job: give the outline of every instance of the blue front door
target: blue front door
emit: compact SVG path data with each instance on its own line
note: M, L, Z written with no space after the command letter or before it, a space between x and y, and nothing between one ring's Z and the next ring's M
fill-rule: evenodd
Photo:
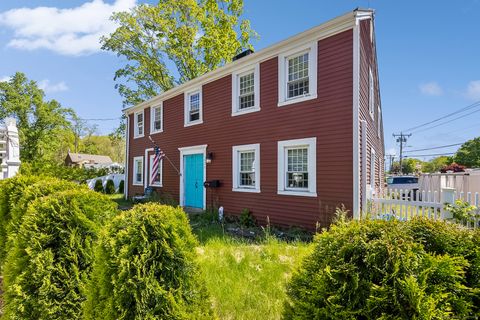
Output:
M204 200L203 198L204 194L204 163L203 154L193 154L184 156L184 185L185 195L185 206L189 207L198 208L203 208Z

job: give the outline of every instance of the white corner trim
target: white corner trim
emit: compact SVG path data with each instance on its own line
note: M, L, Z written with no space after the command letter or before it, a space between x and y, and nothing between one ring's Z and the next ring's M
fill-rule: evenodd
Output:
M144 137L145 133L145 118L144 109L141 109L143 110L134 113L134 139L140 138ZM138 114L142 114L142 134L138 134L138 119L137 115L140 115Z
M260 111L260 70L259 63L248 66L242 69L236 71L232 73L232 116L236 116L258 111ZM239 77L252 72L254 73L254 106L250 108L241 110L239 107L239 93L240 88Z
M200 86L188 91L184 93L184 127L186 127L203 123L203 101L202 86ZM198 93L199 95L199 119L194 121L189 121L190 95Z
M177 149L180 151L180 190L180 206L185 206L185 200L184 179L184 156L194 154L203 154L203 175L205 180L207 179L206 172L206 151L208 144L203 145L197 145L195 146L181 147ZM206 188L203 188L203 209L206 210Z
M241 145L232 147L232 191L237 192L247 192L260 193L260 181L261 177L260 172L261 161L260 154L260 144L250 144L248 145ZM244 187L240 186L239 169L240 164L239 161L239 153L243 151L254 151L255 157L254 163L255 181L255 187Z
M280 53L278 57L278 107L282 106L317 98L317 82L318 42L314 41L284 52ZM288 98L287 91L287 83L288 69L287 64L289 58L302 54L309 52L308 72L309 78L309 93L305 95L292 98Z
M144 186L145 174L144 169L145 171L144 158L143 156L138 156L133 158L133 165L134 163L133 170L133 178L132 185L137 186ZM139 182L136 181L137 169L137 165L136 165L138 161L141 161L142 165L142 180Z
M160 104L150 107L150 134L162 133L163 131L164 125L163 108L163 104L161 101ZM154 125L154 119L155 114L154 110L158 108L160 108L161 125L161 129L159 130L155 130Z
M310 138L296 139L292 140L278 141L277 150L277 159L278 163L277 168L277 194L282 195L304 196L311 197L317 197L316 189L317 177L316 173L317 161L317 154L316 147L317 139L315 136ZM308 173L309 177L308 190L300 190L288 189L286 186L286 161L285 150L289 147L308 147Z
M129 153L130 147L129 149L130 139L130 119L129 115L126 115L126 142L125 164L125 169L124 190L124 199L128 199L129 172Z
M353 203L353 219L360 219L361 212L360 205L361 207L360 198L360 150L359 146L360 142L359 133L359 126L360 90L360 47L359 25L359 21L357 18L353 30L353 103L352 107L353 117L353 151L353 193L352 197ZM362 172L362 176L366 173ZM364 206L361 210L365 210Z

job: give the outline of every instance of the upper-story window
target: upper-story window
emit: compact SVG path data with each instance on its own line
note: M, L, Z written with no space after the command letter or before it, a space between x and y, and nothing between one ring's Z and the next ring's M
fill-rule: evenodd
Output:
M151 108L151 118L150 116L151 127L150 131L153 135L153 133L158 133L163 131L163 105L159 105Z
M232 168L233 186L232 191L247 192L260 192L260 144L252 144L250 145L234 146L233 149Z
M373 74L371 68L369 70L369 112L371 117L374 118L374 106L375 102L374 91L374 81Z
M137 112L134 115L134 137L136 138L145 136L144 135L144 110Z
M302 101L313 99L317 98L317 43L314 42L291 51L279 55L279 72L278 87L279 99L278 106L281 106Z
M248 68L232 74L232 114L233 116L241 114L248 113L260 110L259 101L259 65L257 64L252 68Z
M203 123L202 114L202 94L201 89L196 90L185 93L185 120L184 125L186 126Z
M278 142L278 178L277 182L278 188L278 194L305 196L316 196L316 138L298 139Z

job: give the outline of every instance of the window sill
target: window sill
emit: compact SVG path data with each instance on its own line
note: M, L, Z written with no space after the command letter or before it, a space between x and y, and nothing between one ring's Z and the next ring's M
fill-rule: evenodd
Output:
M134 135L134 139L143 138L144 136L144 134L140 135Z
M163 129L156 131L155 130L151 130L150 133L151 134L155 134L164 132L163 131Z
M163 185L159 184L154 184L150 185L150 187L163 187Z
M202 124L203 122L203 120L199 120L192 122L184 123L184 127L187 127L199 124Z
M301 96L293 98L283 101L279 101L277 106L280 107L287 105L293 104L305 101L312 100L317 98L317 94L311 94L313 95L309 95Z
M261 192L260 189L248 188L232 188L232 191L234 192L238 192L255 193L259 193Z
M257 107L251 107L253 108L243 109L245 110L240 110L233 112L232 111L232 116L238 116L251 113L257 112L261 110L260 107L256 108Z
M301 196L308 197L317 197L317 193L315 192L303 191L305 192L299 191L282 190L278 190L277 193L277 194L282 195Z
M131 184L134 186L143 186L144 185L143 182L139 183L140 182L135 182Z

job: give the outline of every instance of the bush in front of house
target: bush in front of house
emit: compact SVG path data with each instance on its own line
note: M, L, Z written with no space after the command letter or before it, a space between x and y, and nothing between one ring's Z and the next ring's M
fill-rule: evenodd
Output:
M101 179L99 179L95 181L94 187L94 191L101 193L103 193L104 192L103 183Z
M125 184L124 180L121 180L119 184L118 193L123 194L125 189Z
M115 188L114 181L112 179L108 179L106 182L105 191L106 194L114 194L115 192Z
M13 242L13 247L9 252L4 267L4 314L2 319L23 319L32 320L47 319L51 320L76 319L81 318L82 305L86 299L85 286L91 271L94 257L93 245L96 240L102 224L116 213L116 204L105 196L89 190L77 190L59 192L36 200L29 205L20 228Z
M199 269L195 261L195 248L198 244L192 233L187 217L181 208L150 203L138 205L128 211L124 211L107 226L99 241L96 252L95 264L84 314L86 319L132 319L210 319L214 318L205 285L200 278Z
M480 234L446 222L436 222L428 220L416 220L407 222L391 221L347 221L341 218L326 231L316 236L313 253L304 260L301 266L292 277L287 287L288 296L283 315L284 319L459 319L473 318L480 313L479 293Z
M22 196L24 189L40 180L40 177L34 176L17 175L17 176L3 180L2 181L0 193L0 267L3 265L6 254L6 248L5 246L7 242L8 236L7 230L12 220L11 215L12 210Z

